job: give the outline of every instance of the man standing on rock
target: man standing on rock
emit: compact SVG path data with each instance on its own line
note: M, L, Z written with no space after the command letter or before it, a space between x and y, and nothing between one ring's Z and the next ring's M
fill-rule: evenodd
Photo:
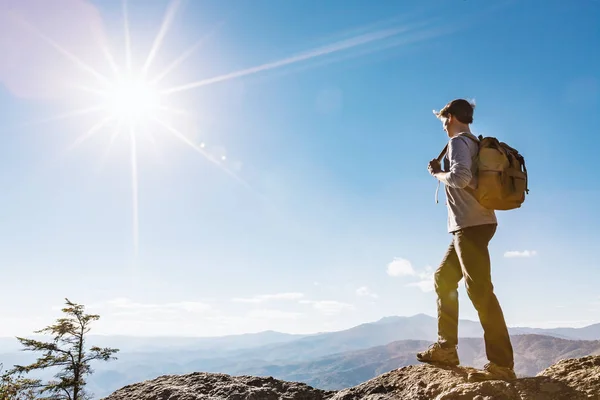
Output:
M441 264L435 273L435 288L437 295L438 329L438 341L422 352L417 353L417 359L422 362L455 366L460 364L457 351L458 337L458 283L464 277L466 290L478 314L483 328L486 352L489 361L482 370L469 375L469 380L515 379L513 351L508 331L501 307L494 293L491 278L491 267L488 245L495 233L497 226L495 211L483 207L468 190L476 187L475 160L479 149L478 140L471 132L469 126L473 120L474 105L463 99L456 99L447 104L443 109L434 115L440 119L449 138L443 169L438 160L431 160L428 167L429 173L445 185L448 213L448 230L452 235L452 241Z

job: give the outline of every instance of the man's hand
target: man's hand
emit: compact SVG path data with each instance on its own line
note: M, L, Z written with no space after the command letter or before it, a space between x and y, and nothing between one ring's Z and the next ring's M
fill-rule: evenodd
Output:
M434 176L439 173L442 172L441 164L440 163L437 159L434 159L430 161L428 166L428 170L431 175Z

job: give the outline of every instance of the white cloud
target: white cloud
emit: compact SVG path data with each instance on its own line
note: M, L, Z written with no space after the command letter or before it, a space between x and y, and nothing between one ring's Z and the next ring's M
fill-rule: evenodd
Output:
M309 304L313 306L317 310L324 314L329 315L333 315L338 314L346 310L350 310L354 309L354 306L350 304L332 300L326 301L301 300L300 303L303 304Z
M509 258L516 258L518 257L523 258L532 257L536 255L538 253L534 250L526 250L522 251L507 251L504 253L504 257Z
M251 319L271 320L276 319L296 319L302 316L302 314L297 312L287 312L279 310L269 309L256 309L258 310L253 310L248 313L247 317Z
M214 308L211 304L195 301L187 301L160 303L147 303L137 302L125 297L122 297L91 304L85 308L91 313L96 313L101 315L102 325L106 322L118 325L126 321L133 322L137 321L142 322L155 321L156 323L173 324L181 321L202 319L220 314L219 310Z
M392 262L387 265L387 274L393 277L404 277L419 278L419 281L407 283L405 286L410 287L416 287L425 292L430 292L434 290L434 272L432 266L427 266L422 270L415 270L410 261L402 258L395 258Z
M433 280L433 278L434 272L432 267L430 266L426 266L424 270L418 273L419 278L423 279L424 280L430 279Z
M406 286L411 287L416 287L425 292L430 292L434 291L434 272L431 266L427 266L424 270L419 272L416 274L420 279L420 281L408 283Z
M375 293L371 292L371 291L368 287L364 286L357 289L356 290L356 294L361 297L367 297L378 298L379 296Z
M272 330L283 332L306 333L320 332L326 329L341 329L345 326L334 317L341 316L353 309L353 305L335 301L311 301L306 298L295 299L284 304L272 303L253 304L250 309L245 310L242 303L230 304L231 310L221 309L215 299L192 299L193 301L149 302L127 297L120 297L86 304L86 311L99 314L102 318L93 326L93 333L101 335L169 336L216 336L257 332ZM4 318L0 314L0 320L8 320L10 325L0 324L0 334L7 336L26 335L34 330L46 325L54 316L47 314L41 317L29 315L25 318L16 319ZM292 298L300 296L286 295L274 297ZM55 309L52 314L58 314Z
M155 311L163 311L167 312L171 311L175 312L179 311L194 312L203 312L212 310L212 306L206 303L189 301L173 302L161 304L135 302L128 298L123 297L105 301L107 302L93 304L86 308L96 309L94 308L106 309L111 309L115 311L120 310L127 310L132 312Z
M263 295L259 295L249 298L233 298L232 300L233 302L250 303L262 303L267 301L278 300L297 300L303 298L305 294L299 293L292 292L288 293L283 293Z
M410 261L400 258L394 258L394 260L388 264L387 269L387 274L394 277L407 276L415 276L415 271Z

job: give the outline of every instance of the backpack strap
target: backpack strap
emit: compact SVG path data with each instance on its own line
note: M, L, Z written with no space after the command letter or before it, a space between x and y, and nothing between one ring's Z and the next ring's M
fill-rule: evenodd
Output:
M446 145L441 152L437 158L437 161L441 163L442 160L446 153L448 149L448 144L446 144Z
M441 152L437 158L436 157L437 161L441 163L448 150L448 144L446 144ZM484 138L480 135L478 140L473 137L470 135L461 135L462 137L466 137L478 144L480 143L480 141ZM438 180L437 186L435 194L435 199L436 205L438 202L438 192L439 194L440 181ZM468 187L465 187L465 190L474 195L474 193L472 189Z
M447 152L448 148L448 144L446 144L446 145L440 153L438 157L436 158L440 163ZM482 140L482 136L479 137L479 140L478 140L470 135L461 135L461 137L466 137L471 140L477 143L478 145L481 140Z
M436 159L441 165L441 163L443 158L447 152L448 148L448 144L446 144L443 149L439 155ZM435 203L438 204L438 195L440 186L440 182L438 179L437 186L435 193Z

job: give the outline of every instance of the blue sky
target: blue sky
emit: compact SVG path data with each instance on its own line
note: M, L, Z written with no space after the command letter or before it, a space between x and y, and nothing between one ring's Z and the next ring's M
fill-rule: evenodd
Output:
M84 88L118 87L109 59L124 73L127 60L122 1L61 0L51 8L41 1L3 2L0 50L7 56L0 67L0 186L0 266L1 336L28 334L53 321L65 296L102 315L97 333L153 335L218 335L271 329L301 333L342 329L390 315L436 314L431 277L451 239L447 232L444 199L434 204L435 181L427 172L427 163L445 145L445 134L431 112L457 96L476 100L474 133L496 136L520 150L527 160L531 193L522 209L498 213L500 226L491 246L494 285L510 326L581 326L600 322L600 265L597 257L600 189L597 172L600 47L600 4L594 0L517 2L427 1L331 1L178 2L129 0L127 8L132 70L135 78L151 55L147 77L157 76L195 44L201 44L159 82L160 104L187 113L140 111L135 131L135 197L133 188L130 132L112 120L101 126L107 110L65 115L97 105L99 96ZM478 319L461 283L461 318ZM170 23L155 52L151 50L166 14ZM99 128L69 152L65 150L95 125Z

